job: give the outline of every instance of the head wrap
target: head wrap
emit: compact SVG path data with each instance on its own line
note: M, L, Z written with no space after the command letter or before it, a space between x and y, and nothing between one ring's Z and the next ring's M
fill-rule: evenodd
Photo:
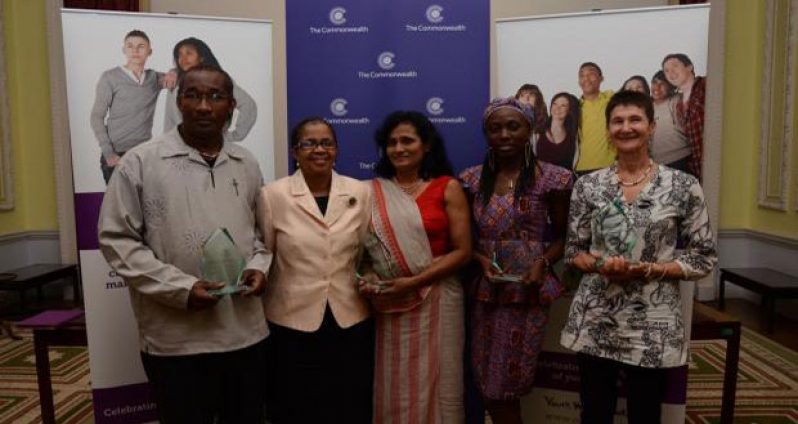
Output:
M521 114L526 119L530 126L530 128L534 128L534 113L532 107L522 103L513 97L498 97L500 98L495 98L489 103L484 112L482 122L484 129L490 116L495 112L500 109L506 108L514 110Z

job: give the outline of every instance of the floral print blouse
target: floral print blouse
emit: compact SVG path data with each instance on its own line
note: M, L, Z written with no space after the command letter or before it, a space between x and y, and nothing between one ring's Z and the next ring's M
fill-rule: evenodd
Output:
M631 204L625 201L616 173L616 164L608 168L585 175L576 182L572 194L565 257L567 263L581 252L608 255L624 255L627 260L658 263L674 261L681 267L685 279L698 279L708 274L718 261L702 190L697 179L688 174L659 164L653 177ZM622 286L610 282L598 273L584 273L570 308L569 317L561 335L561 344L568 349L633 365L651 368L677 367L686 363L687 351L678 280L634 280ZM677 250L677 241L681 237L686 243L685 250Z

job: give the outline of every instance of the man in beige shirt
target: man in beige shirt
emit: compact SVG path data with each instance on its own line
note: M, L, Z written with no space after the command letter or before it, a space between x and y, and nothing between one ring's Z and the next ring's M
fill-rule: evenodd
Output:
M142 362L153 389L161 423L262 423L262 348L268 332L260 299L271 258L261 242L255 219L256 199L262 184L261 171L253 155L242 146L223 142L223 131L235 108L231 77L218 68L201 66L189 71L181 81L177 100L184 122L177 128L129 150L122 158L106 192L99 220L100 249L111 266L127 282L139 330ZM241 284L248 287L242 294L221 296L211 294L209 290L221 288L224 283L204 281L200 270L203 242L218 228L225 228L247 262Z

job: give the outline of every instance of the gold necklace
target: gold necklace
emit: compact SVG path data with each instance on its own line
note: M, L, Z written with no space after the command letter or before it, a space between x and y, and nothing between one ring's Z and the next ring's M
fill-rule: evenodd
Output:
M640 178L632 182L628 182L623 180L620 175L619 168L616 163L616 175L620 184L625 187L633 187L643 182L648 176L653 167L653 160L649 159L649 165L644 171Z
M400 188L403 191L407 194L412 196L424 182L423 179L419 178L414 182L410 184L406 185L401 184L395 176L394 181Z
M507 183L506 182L508 192L509 191L513 191L515 188L517 179L520 177L520 171L516 176L511 178L509 177L503 176L504 179L506 179Z

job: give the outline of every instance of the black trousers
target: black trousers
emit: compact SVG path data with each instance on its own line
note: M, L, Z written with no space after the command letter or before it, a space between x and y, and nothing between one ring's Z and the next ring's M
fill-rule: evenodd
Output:
M646 368L624 364L616 361L579 353L577 357L580 371L580 398L582 406L581 419L581 424L612 424L618 395L618 378L621 371L625 374L627 391L627 415L629 424L657 424L661 422L661 405L664 398L667 369L658 369Z
M345 329L339 328L328 306L321 326L317 331L310 333L299 331L269 323L271 333L267 342L267 418L274 424L313 424L317 423L334 424L370 424L372 420L373 375L374 361L374 324L372 318Z
M264 393L263 368L264 340L251 346L231 352L202 354L182 356L156 356L141 352L142 361L157 403L159 420L162 424L183 423L201 424L208 423L230 424L247 423L264 423L263 400Z

